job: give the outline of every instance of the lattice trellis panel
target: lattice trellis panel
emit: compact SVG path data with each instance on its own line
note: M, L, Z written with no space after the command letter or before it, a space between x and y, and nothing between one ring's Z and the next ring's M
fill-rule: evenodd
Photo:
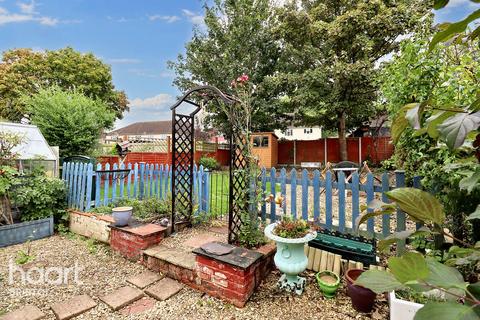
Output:
M172 160L172 203L174 215L172 217L173 223L191 222L193 207L192 199L193 183L194 140L194 117L186 115L174 114L173 137L172 151L173 155Z
M247 148L244 136L234 132L231 139L231 152L230 175L230 201L229 224L229 243L237 242L242 224L242 213L248 212L249 208L248 198L249 196L249 180L247 172L248 160L244 156L244 148Z

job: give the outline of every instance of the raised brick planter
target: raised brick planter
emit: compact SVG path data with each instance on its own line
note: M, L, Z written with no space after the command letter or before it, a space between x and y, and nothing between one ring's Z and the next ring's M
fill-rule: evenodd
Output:
M196 258L195 273L196 271L198 289L205 292L210 295L227 301L238 307L243 307L263 279L265 279L274 266L273 262L273 258L275 251L275 245L267 245L255 251L219 243L221 245L226 247L229 246L233 249L230 253L223 255L217 255L208 253L200 248L195 249Z
M110 243L110 230L109 226L113 221L113 217L109 215L99 215L97 214L73 210L69 212L70 216L70 222L69 229L73 232L89 238L92 238L105 243Z
M142 255L143 250L160 243L164 236L166 228L155 224L147 224L135 223L125 227L110 226L111 228L110 244L112 249L118 252L127 258L133 260L138 260Z

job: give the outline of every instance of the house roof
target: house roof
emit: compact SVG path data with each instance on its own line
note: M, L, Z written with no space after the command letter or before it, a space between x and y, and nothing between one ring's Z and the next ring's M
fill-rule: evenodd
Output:
M34 125L27 125L15 123L0 122L0 132L6 132L18 135L22 138L22 142L17 146L13 148L13 152L17 153L20 160L31 159L56 160L55 154L48 144L38 127Z
M172 125L171 121L168 120L164 121L157 121L137 122L116 130L109 132L108 135L117 135L121 136L128 135L152 135L171 134L172 129Z

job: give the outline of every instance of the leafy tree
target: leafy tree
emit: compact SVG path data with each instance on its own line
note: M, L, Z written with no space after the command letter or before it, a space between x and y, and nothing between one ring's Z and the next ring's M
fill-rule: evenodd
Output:
M93 149L97 143L100 135L103 130L112 126L115 118L114 114L103 101L91 99L76 91L69 92L63 91L57 87L46 89L40 89L38 93L32 96L24 96L22 101L32 116L32 122L38 126L50 145L58 145L60 149L60 155L63 157L78 154L89 154Z
M392 1L305 0L292 2L280 10L279 15L280 24L276 30L282 48L278 66L279 73L269 79L271 87L303 122L320 125L327 129L336 129L339 134L341 159L346 160L347 156L346 141L347 128L358 126L374 114L377 85L374 80L378 70L375 66L381 58L393 51L397 46L396 40L399 36L407 34L415 29L421 19L427 15L429 7L425 1Z
M69 47L59 50L36 52L30 49L15 49L4 52L0 66L0 117L13 121L19 121L26 109L21 99L22 95L33 95L43 88L55 85L65 90L75 90L82 93L88 97L104 101L110 110L114 111L117 118L121 118L124 111L128 110L128 101L124 92L115 90L112 80L110 67L97 58L91 53L83 54Z
M431 45L432 33L427 31L403 42L399 52L385 68L381 77L381 85L382 99L393 117L392 136L396 146L395 156L397 163L407 170L407 174L423 176L422 185L428 190L434 191L444 205L448 220L448 226L456 238L480 240L480 221L472 221L472 225L464 223L465 219L480 203L480 166L475 156L480 160L480 108L479 91L480 75L479 70L480 52L476 41L469 41L473 37L471 33L461 33L461 38L468 41L455 41L445 45ZM434 40L439 33L433 36Z
M371 217L395 212L397 207L409 215L414 221L422 223L424 227L417 231L398 232L379 242L379 248L385 248L394 243L419 233L451 238L456 243L448 251L443 264L430 257L425 257L415 252L408 252L401 257L391 257L388 261L390 271L366 271L356 282L378 293L407 287L419 293L434 289L445 295L445 301L437 302L429 301L415 314L415 319L475 319L480 318L480 284L478 277L480 265L480 242L476 239L465 241L451 234L444 227L447 217L441 202L433 195L421 190L409 188L399 188L387 193L388 198L395 204L376 204L373 212L363 215L359 220L359 225ZM402 107L393 122L397 126L395 133L397 137L408 134L407 127L412 126L416 135L426 135L445 143L451 150L459 155L459 159L448 167L459 170L455 174L462 176L457 183L459 189L470 195L480 192L480 107L477 76L477 59L472 59L468 51L454 49L458 59L461 63L459 68L455 68L450 81L442 83L444 87L457 93L457 99L451 96L443 102L441 93L433 92L419 103L411 103ZM438 49L437 44L461 35L451 42L455 45L478 46L477 40L473 41L480 34L478 28L471 33L463 34L469 23L480 17L479 9L464 20L459 22L445 25L433 38L429 46L430 51ZM471 199L476 206L468 216L458 222L464 225L480 220L480 198L478 194ZM435 0L435 6L441 8L447 4L449 0ZM459 271L466 269L473 270L467 279ZM478 236L478 230L473 232Z
M215 0L213 6L205 5L205 29L195 28L192 40L186 44L186 55L179 55L176 62L171 61L168 66L176 72L174 83L181 91L185 91L199 84L208 84L213 85L225 92L231 91L230 85L232 81L242 74L248 75L252 84L256 86L252 119L252 126L254 130L270 130L280 123L283 118L272 116L282 114L281 110L276 110L277 106L269 102L268 92L264 89L264 80L267 75L273 74L279 50L278 45L272 35L272 28L275 22L274 9L271 5L270 0ZM212 103L207 109L213 114L207 120L220 130L226 133L228 120L222 109Z

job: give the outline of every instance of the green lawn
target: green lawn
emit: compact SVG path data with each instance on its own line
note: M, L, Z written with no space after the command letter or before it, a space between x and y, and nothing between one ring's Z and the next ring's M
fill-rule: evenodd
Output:
M208 203L210 213L215 216L222 216L228 214L229 202L229 181L230 179L228 171L215 171L210 174L210 189ZM103 204L105 192L104 186L102 185L100 192L101 205ZM111 184L108 189L108 196L111 200L113 193L113 189ZM120 186L117 184L115 198L120 198ZM127 198L127 185L125 182L123 193L123 197ZM275 189L277 193L281 191L280 183L276 183ZM266 192L270 193L270 182L266 181ZM131 193L133 198L133 182L131 185ZM146 192L147 197L150 193L150 189L149 188ZM137 187L137 196L139 195L138 186Z

